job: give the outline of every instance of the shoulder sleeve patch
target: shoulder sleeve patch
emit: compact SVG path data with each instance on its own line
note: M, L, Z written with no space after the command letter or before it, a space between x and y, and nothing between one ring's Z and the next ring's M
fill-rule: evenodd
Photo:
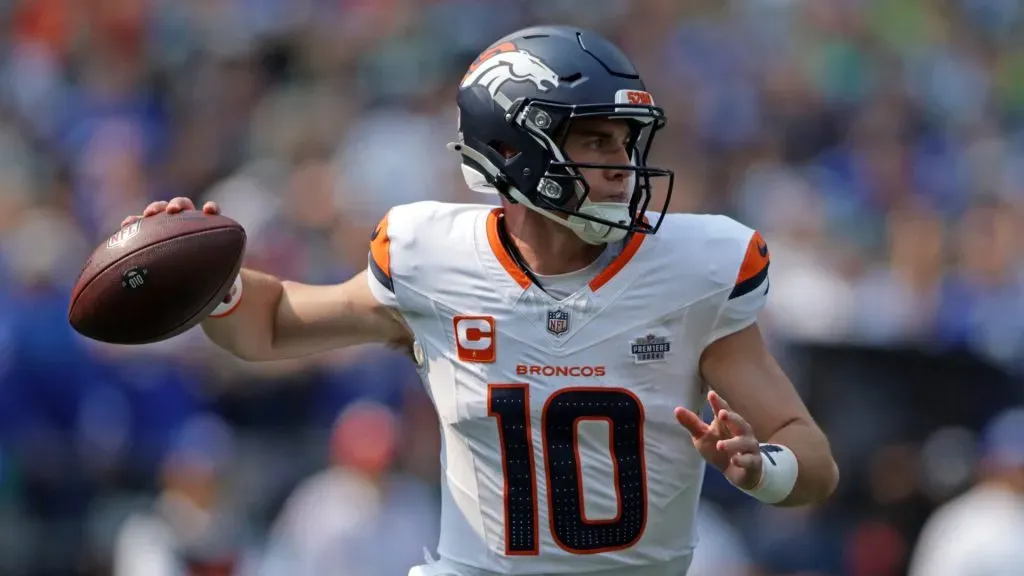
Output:
M388 214L386 214L378 224L371 236L370 241L369 265L371 272L378 282L390 291L394 292L393 282L391 277L390 262L390 239L388 233Z
M760 233L755 231L749 242L737 276L734 288L728 299L740 297L757 289L764 284L768 277L768 271L770 263L770 257L767 245Z

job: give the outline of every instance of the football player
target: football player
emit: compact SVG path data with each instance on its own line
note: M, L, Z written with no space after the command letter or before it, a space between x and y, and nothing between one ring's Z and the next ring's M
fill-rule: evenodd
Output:
M460 154L468 186L480 192L500 195L501 207L424 202L393 207L380 222L370 241L367 270L339 286L304 285L243 269L230 296L202 326L213 342L245 360L278 360L372 341L409 348L438 413L442 440L442 528L438 558L412 570L413 575L582 574L684 576L695 544L694 518L707 461L739 489L768 505L795 506L822 502L834 491L839 475L827 440L763 342L755 321L769 290L767 245L758 233L724 216L677 214L648 210L654 178L664 178L671 193L672 172L646 165L654 138L667 121L628 58L610 42L588 31L547 25L521 30L498 41L474 61L458 88L459 130L451 149ZM187 198L147 206L143 216L196 209ZM706 398L714 412L710 425L697 416Z

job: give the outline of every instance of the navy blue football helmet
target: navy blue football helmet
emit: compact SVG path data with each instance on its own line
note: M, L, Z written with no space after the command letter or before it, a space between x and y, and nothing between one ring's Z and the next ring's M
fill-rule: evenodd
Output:
M674 180L672 171L646 166L654 136L667 122L665 112L656 106L632 63L614 44L591 32L569 26L543 26L524 29L498 40L475 60L462 80L457 99L459 110L459 140L449 146L463 155L463 172L470 187L481 192L496 192L568 227L588 243L597 244L619 241L629 233L655 234L668 205ZM568 158L560 145L574 120L586 118L625 119L631 132L628 149L632 161L630 165L583 164ZM631 193L627 203L592 202L588 199L590 188L580 172L582 168L614 169L630 171ZM658 219L652 223L643 217L652 198L652 178L656 177L668 177L668 193Z

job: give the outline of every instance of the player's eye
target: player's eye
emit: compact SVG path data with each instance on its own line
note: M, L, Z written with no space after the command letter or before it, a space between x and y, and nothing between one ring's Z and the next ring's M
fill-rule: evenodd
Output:
M597 151L603 151L612 153L616 153L623 149L628 149L629 145L628 140L618 141L615 138L607 136L593 138L587 141L586 148Z

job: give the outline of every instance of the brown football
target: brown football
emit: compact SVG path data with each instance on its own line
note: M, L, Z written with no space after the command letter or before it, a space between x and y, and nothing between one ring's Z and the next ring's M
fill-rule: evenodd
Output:
M241 267L246 241L245 231L238 223L226 217L193 210L172 214L163 213L137 221L119 230L96 249L84 265L72 294L69 307L69 322L80 334L95 340L117 344L144 344L165 340L184 332L202 321L225 297Z

